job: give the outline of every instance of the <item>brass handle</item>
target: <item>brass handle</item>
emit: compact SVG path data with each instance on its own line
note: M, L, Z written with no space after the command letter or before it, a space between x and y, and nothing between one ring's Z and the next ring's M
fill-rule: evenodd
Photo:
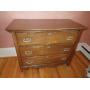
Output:
M62 60L66 60L68 58L64 57L62 58L60 59Z
M49 31L48 35L52 35L51 31L50 33Z
M46 58L49 58L47 55Z
M32 55L32 51L25 51L25 55Z
M29 61L25 62L27 64L32 64L32 62L27 62Z
M25 43L30 42L33 40L30 38L25 38L24 37L23 42L27 42Z
M66 39L68 40L72 40L73 38L73 36L70 36Z
M64 48L64 51L69 51L71 49L69 48Z
M28 68L30 66L22 66L22 68Z
M51 48L51 46L47 46L47 48Z

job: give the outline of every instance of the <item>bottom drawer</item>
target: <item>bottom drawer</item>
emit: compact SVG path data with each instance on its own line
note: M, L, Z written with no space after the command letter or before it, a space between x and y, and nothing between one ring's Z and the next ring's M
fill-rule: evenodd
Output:
M67 62L64 61L60 61L62 62L54 63L42 64L38 64L26 65L25 64L21 67L24 69L26 69L30 67L35 68L46 67L46 66L49 67L56 66L61 64L65 64Z
M62 63L66 61L68 56L67 54L62 54L58 55L53 55L45 56L41 56L27 57L22 57L23 66L27 66L26 67L28 66L35 67L47 66L45 65L55 64Z

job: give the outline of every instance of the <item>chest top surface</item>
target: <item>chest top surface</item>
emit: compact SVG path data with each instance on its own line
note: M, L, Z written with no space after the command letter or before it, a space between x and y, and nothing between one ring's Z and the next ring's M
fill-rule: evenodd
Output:
M86 27L78 23L73 21L74 20L68 19L17 19L13 20L10 24L6 29L6 30L10 32L11 31L17 32L20 31L25 31L34 30L32 31L36 30L34 31L41 30L63 30L67 29L68 30L73 30L71 29L76 30L83 30L88 29Z

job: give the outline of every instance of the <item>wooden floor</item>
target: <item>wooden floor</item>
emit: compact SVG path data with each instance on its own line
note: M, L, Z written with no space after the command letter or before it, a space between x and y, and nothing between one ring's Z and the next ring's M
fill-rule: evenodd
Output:
M33 68L30 68L30 69L23 72L21 72L18 64L17 57L1 58L0 59L0 77L3 78L81 78L86 77L86 69L90 63L83 55L83 54L79 52L75 52L77 53L75 54L71 63L69 66L65 65L61 65L56 67L46 67L37 69Z

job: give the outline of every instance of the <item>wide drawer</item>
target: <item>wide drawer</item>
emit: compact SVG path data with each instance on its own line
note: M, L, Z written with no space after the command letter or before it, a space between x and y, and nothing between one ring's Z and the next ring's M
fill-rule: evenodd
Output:
M20 48L20 53L22 57L32 56L45 55L49 55L54 54L52 55L57 54L66 53L70 53L72 46L70 45L31 45L29 46L20 46L19 50Z
M75 41L77 37L78 33L78 31L70 30L71 31L68 30L64 31L66 30L62 31L50 31L44 32L46 31L42 32L27 32L23 33L25 32L17 33L16 32L17 41L19 45L23 45L38 44L47 44L62 43L72 43L72 45Z
M68 55L66 54L62 54L58 55L53 55L45 56L41 56L27 57L22 57L22 61L24 66L29 66L27 65L32 66L33 64L33 66L37 65L35 66L40 65L47 64L58 63L67 61L67 59Z
M48 67L57 66L62 64L66 64L66 61L59 61L61 62L51 63L39 64L30 64L32 65L28 64L23 64L22 67L24 69L26 69L30 67L35 68Z

